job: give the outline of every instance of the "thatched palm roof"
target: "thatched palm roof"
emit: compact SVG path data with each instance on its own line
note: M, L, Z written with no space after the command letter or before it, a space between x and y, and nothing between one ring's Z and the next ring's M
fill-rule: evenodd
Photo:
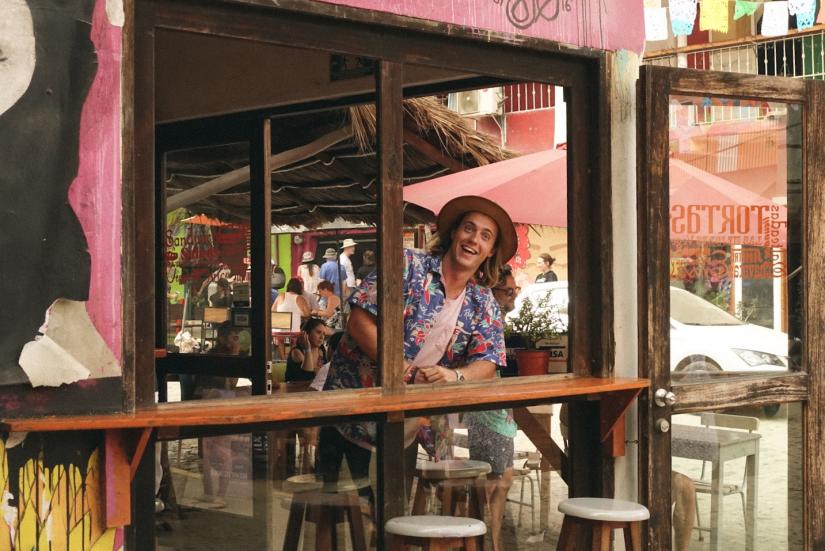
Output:
M345 109L273 119L272 124L273 155L286 151L294 151L344 128L351 136L311 155L300 155L300 160L276 168L272 173L272 224L303 225L311 228L339 218L355 222L374 223L376 219L376 186L377 160L375 152L376 118L374 105L361 105ZM500 147L497 140L472 128L467 120L449 109L435 97L404 100L405 143L404 148L404 185L414 183L451 172L510 158L512 154ZM249 164L248 144L228 144L221 146L174 152L166 155L167 198L235 171L239 175L236 183L231 187L187 205L188 210L232 221L248 219L250 198L248 178L241 170ZM408 204L404 214L407 222L423 221L431 217L430 212Z

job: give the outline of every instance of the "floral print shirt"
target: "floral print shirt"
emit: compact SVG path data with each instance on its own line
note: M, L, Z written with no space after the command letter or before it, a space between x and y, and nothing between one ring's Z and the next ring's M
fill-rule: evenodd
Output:
M497 303L489 289L471 281L466 285L464 298L452 337L438 365L452 369L478 361L489 361L502 368L506 363L502 320ZM405 262L403 276L404 310L404 356L409 362L415 358L446 299L441 272L442 258L421 251L404 249ZM378 369L376 363L363 354L350 336L345 333L333 357L324 389L329 390L372 387L377 383ZM350 306L362 308L376 317L378 313L377 274L373 272L358 286L349 299ZM375 442L375 423L340 424L338 428L344 436L362 447L373 449Z

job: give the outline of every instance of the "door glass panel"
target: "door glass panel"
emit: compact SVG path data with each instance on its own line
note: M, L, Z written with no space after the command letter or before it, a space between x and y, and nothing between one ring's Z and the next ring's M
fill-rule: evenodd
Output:
M799 403L781 405L777 404L723 411L673 415L672 420L672 483L674 547L676 551L716 549L802 549L802 409Z
M801 335L801 109L799 105L746 100L688 96L670 96L670 134L669 183L671 372L674 384L782 374L800 369Z

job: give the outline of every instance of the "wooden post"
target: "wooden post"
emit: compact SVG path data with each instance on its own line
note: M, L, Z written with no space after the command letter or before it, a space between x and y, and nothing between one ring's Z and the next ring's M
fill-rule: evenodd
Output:
M805 436L805 468L804 472L805 486L805 531L806 549L821 549L825 544L825 518L821 513L821 505L825 499L825 468L821 460L825 451L825 435L822 430L821 421L825 407L825 382L823 382L825 353L825 339L822 334L825 323L825 292L821 284L821 276L825 268L825 254L822 247L825 242L825 157L822 152L825 145L825 129L821 122L825 113L825 87L820 81L806 81L807 103L804 115L804 147L806 166L803 185L805 218L803 259L804 265L804 310L805 336L803 360L809 375L809 398L804 406Z
M381 382L384 394L399 394L405 391L403 379L403 303L401 283L402 266L403 228L403 141L402 64L381 60L376 78L377 105L379 181L378 190L379 220L378 237L379 269L378 289L379 293L378 360L381 372ZM404 486L404 464L397 459L403 456L404 432L403 414L379 426L378 450L380 463L378 516L377 521L379 542L384 536L383 526L386 519L404 514L405 491Z
M404 392L402 350L403 334L401 274L403 269L403 190L402 186L403 168L403 117L402 96L402 64L380 61L377 79L377 132L379 175L378 195L379 215L378 242L379 256L378 303L379 319L379 347L378 356L381 373L381 383L385 393Z
M266 118L259 121L252 130L250 145L251 256L251 306L250 325L252 333L252 370L251 377L253 395L261 395L266 393L266 372L271 356L271 319L270 313L271 261L271 171L270 167L271 149L270 119Z

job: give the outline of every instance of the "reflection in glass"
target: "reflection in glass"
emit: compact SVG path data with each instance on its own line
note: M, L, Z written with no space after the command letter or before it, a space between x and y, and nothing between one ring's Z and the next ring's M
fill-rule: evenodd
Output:
M737 376L785 372L799 369L800 332L793 320L799 316L799 235L800 159L793 153L801 137L800 106L747 100L672 96L670 102L670 150L669 169L671 344L671 365L674 383Z
M672 416L672 489L674 504L674 550L681 551L709 549L798 549L802 547L801 528L802 421L800 404L773 405L763 407Z

